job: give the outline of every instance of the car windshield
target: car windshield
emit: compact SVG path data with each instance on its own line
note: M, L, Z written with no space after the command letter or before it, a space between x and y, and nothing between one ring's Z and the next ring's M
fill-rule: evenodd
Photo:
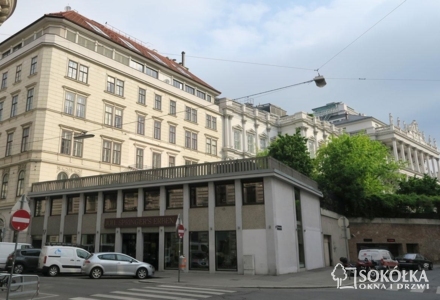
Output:
M415 259L416 258L416 254L405 254L404 257L406 259Z

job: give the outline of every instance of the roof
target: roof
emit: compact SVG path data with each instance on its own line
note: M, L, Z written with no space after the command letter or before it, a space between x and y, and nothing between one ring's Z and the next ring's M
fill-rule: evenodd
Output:
M355 122L361 120L373 118L370 116L352 115L348 114L346 115L340 114L342 115L333 116L327 121L330 121L331 123L332 119L337 119L343 118L345 119L339 121L335 121L332 123L336 126L343 124L345 124Z
M50 17L61 18L69 21L109 40L127 49L140 55L149 60L159 64L177 73L202 85L219 93L220 94L221 92L217 90L190 72L184 67L172 60L159 54L155 51L148 48L140 44L134 40L115 31L93 20L87 18L75 11L70 10L61 12L45 14L45 17Z

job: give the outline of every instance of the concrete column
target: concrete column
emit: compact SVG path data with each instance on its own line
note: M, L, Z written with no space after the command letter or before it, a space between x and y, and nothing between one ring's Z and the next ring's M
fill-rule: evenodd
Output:
M46 197L45 207L46 205L44 218L43 225L43 232L42 241L42 245L45 245L47 241L47 235L48 219L50 215L50 197ZM12 243L12 240L11 241Z
M164 259L165 247L164 248L165 237L164 226L160 226L162 227L159 227L159 256L158 267L159 271L163 271L164 269L164 263L165 257ZM159 213L160 217L165 215L166 203L166 191L165 186L161 186L160 189L159 209Z
M67 213L67 196L65 195L63 195L62 202L61 214L60 219L60 228L58 241L61 242L63 242L64 229L65 217Z
M182 250L181 255L183 255L187 257L187 261L189 261L189 227L188 229L189 223L189 217L190 199L189 194L190 196L190 192L189 185L184 183L183 188L183 223L185 230L185 232L182 241ZM187 262L186 268L184 272L188 272L189 268L189 266Z
M100 252L100 236L101 230L100 232L101 226L101 218L104 208L103 210L104 206L103 192L101 190L98 194L98 202L96 218L96 227L95 246L95 252Z
M435 159L436 158L432 157L431 158L432 169L431 176L433 177L437 176L435 174L436 170L435 165Z
M265 210L266 232L267 263L268 269L268 275L278 275L279 273L278 245L278 241L274 226L275 226L275 220L276 218L274 208L273 199L275 199L274 195L275 191L273 189L273 179L265 176L264 181L264 188Z
M397 143L395 139L393 139L392 143L394 155L395 160L397 161L399 160L397 148Z
M437 177L440 181L440 162L439 158L436 158L437 164Z
M242 202L243 204L242 195L242 191L241 180L238 179L234 181L235 187L235 204L236 226L236 231L237 253L237 270L238 274L244 274L243 257L243 231L242 222L243 224L242 217Z
M226 111L224 108L223 113L223 121L224 119L223 125L224 137L223 144L226 149L227 148L229 147L229 126L228 117L226 113Z
M233 148L233 143L232 141L233 137L232 124L232 120L233 116L231 115L229 115L227 116L228 120L228 129L227 127L228 133L228 144L230 148Z
M122 252L122 236L121 229L122 228L118 227L116 228L115 229L115 252ZM121 218L123 209L123 194L122 190L118 190L117 195L117 203L116 214L116 218Z
M84 193L81 193L79 197L79 209L78 214L77 233L77 242L78 244L82 244L81 236L82 232L82 219L84 214L85 208L85 197Z
M246 125L246 121L244 118L242 121L243 132L242 130L242 150L243 152L242 157L245 158L245 153L247 150L247 142Z
M136 230L136 259L142 261L143 261L143 238L142 227L137 227ZM137 213L137 217L142 217L142 214L144 206L144 192L143 188L138 188L138 196Z
M420 165L418 155L418 150L416 149L414 149L415 158L416 162L416 171L420 173L421 172L420 167Z
M208 184L208 233L209 239L208 237L209 247L209 273L215 273L215 261L216 257L215 255L216 251L215 246L215 187L214 182L210 181Z
M425 160L423 152L422 151L420 152L421 158L421 172L423 173L427 173L426 167L425 164Z
M415 170L413 162L413 157L411 151L411 147L409 146L407 147L408 151L408 159L410 163L410 167L414 172Z
M258 131L259 124L257 123L256 122L254 126L255 128L255 137L254 141L255 145L254 144L255 156L257 153L257 151L261 151L260 146L260 140L259 136Z
M403 142L400 144L401 148L401 159L402 161L406 161L405 152L404 144Z

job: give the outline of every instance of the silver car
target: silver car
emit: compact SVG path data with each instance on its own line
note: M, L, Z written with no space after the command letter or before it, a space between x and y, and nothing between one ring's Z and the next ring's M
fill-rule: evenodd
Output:
M87 275L91 278L98 279L105 275L130 276L134 276L140 279L154 276L155 268L150 264L139 261L125 254L112 252L104 252L100 253L93 253L84 260L82 267L82 273Z

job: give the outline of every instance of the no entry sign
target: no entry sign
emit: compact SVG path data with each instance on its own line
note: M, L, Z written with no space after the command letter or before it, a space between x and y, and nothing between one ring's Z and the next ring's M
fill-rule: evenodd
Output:
M28 211L22 209L15 212L14 212L11 218L11 226L13 229L17 231L22 231L29 227L31 217Z
M180 224L177 229L178 229L177 231L179 238L183 238L185 230L184 232L184 226L181 224Z

